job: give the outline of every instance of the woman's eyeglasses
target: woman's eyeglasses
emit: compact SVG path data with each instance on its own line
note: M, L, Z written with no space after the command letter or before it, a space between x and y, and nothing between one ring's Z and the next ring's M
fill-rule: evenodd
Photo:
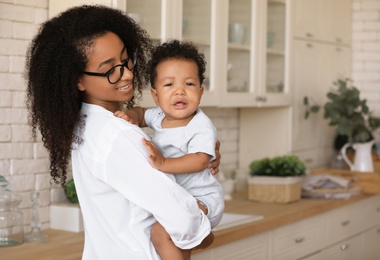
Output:
M135 54L131 56L133 57L128 57L123 63L115 66L111 68L111 69L104 73L86 72L87 71L82 72L87 75L94 76L108 77L107 78L110 84L116 84L122 77L124 73L124 67L131 71L133 70L136 64L136 54Z

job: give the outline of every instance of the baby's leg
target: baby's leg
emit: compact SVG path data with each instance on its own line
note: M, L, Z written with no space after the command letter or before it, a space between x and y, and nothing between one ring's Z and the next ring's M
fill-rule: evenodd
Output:
M175 245L171 239L169 235L163 227L162 225L157 222L153 226L151 230L151 239L156 250L162 260L185 260L190 259L191 251L189 250L182 250L176 246Z

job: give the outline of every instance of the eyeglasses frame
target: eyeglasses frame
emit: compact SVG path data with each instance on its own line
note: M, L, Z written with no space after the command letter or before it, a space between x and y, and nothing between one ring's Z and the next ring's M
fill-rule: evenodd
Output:
M104 73L91 72L83 71L84 74L91 76L95 76L106 77L109 83L111 84L115 84L120 81L124 73L124 67L126 67L129 71L133 71L134 68L136 64L137 58L135 52L132 59L130 56L122 63L114 66L106 72ZM109 78L111 71L118 67L120 66L122 71L121 71L119 79L114 82L111 82ZM130 68L128 67L128 63L131 59L132 61L132 68Z

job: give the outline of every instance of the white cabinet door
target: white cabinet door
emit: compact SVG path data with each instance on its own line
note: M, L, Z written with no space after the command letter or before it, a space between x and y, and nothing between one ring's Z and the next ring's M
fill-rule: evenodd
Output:
M320 136L323 134L320 131L320 126L323 121L323 117L321 113L317 114L311 114L308 119L304 119L305 108L303 102L304 97L307 96L310 102L320 105L324 94L324 88L321 84L322 57L324 52L324 46L320 44L298 40L294 40L293 46L292 67L292 78L293 94L292 99L293 107L292 111L293 123L292 128L293 144L292 151L298 151L307 150L319 147Z
M222 102L224 106L256 107L269 106L284 106L290 104L288 77L289 46L288 42L289 36L288 32L289 26L289 6L287 0L229 0L228 7L228 27L224 30L228 30L227 75L224 74L227 83L227 87L222 90Z
M295 0L293 1L294 23L293 21L294 30L293 35L298 38L331 43L350 45L351 40L350 36L351 24L351 0Z
M324 111L323 107L327 100L326 94L334 87L333 82L342 77L349 77L350 73L350 48L334 45L320 43L311 41L297 40L293 40L292 71L292 79L291 81L293 90L292 95L292 151L298 154L305 153L305 163L310 164L309 166L322 166L328 163L333 154L333 142L335 135L335 128L329 126L328 121L323 117ZM320 111L316 114L310 114L306 120L305 115L306 108L303 102L305 97L308 97L309 103L320 105ZM306 153L314 153L315 156L307 157ZM316 158L324 160L316 162Z

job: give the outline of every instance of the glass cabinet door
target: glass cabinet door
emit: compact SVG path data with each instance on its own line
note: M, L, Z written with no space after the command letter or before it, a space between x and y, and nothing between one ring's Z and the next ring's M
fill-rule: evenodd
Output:
M128 15L132 18L144 29L145 29L152 40L154 45L158 44L163 41L162 16L162 1L166 0L157 0L153 1L149 0L127 0L126 5L126 11ZM139 106L148 107L152 107L156 106L150 92L151 87L149 82L143 91L142 96L142 101L138 100L137 103Z
M282 93L284 90L285 68L285 48L286 44L285 40L286 20L286 8L285 1L273 0L269 0L267 8L267 21L266 44L267 49L266 66L266 93Z
M205 88L208 92L210 89L210 67L214 65L210 62L211 35L211 0L183 0L183 9L182 32L182 39L185 41L190 41L197 45L199 49L205 56L206 62L207 62L205 79L203 84Z
M146 30L148 34L155 43L159 43L161 40L161 9L161 0L157 0L153 1L149 0L128 0L126 9L128 15L134 19L140 26Z
M183 40L193 42L205 56L206 64L205 80L204 80L203 84L205 91L200 104L215 105L219 104L218 99L218 92L215 90L220 87L221 83L220 76L215 74L223 60L221 53L218 53L217 49L222 49L224 45L222 41L218 40L219 34L218 26L220 26L218 19L222 18L218 11L223 1L219 0L182 0L182 21L180 21L182 25L181 35Z
M227 93L246 93L250 92L251 80L252 69L251 64L251 26L252 22L251 11L252 7L251 0L229 0L228 27L228 52L227 75Z

